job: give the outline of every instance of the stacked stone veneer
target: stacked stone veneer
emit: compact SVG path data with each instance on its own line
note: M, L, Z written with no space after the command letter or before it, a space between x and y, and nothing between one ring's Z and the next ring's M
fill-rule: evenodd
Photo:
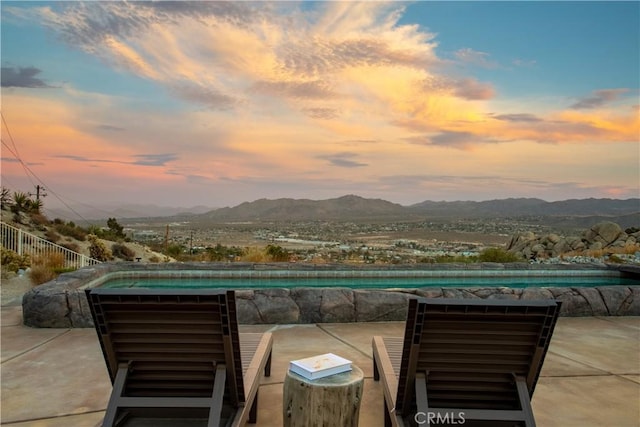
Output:
M414 296L440 298L518 299L523 300L554 298L563 302L561 316L609 316L640 315L640 285L634 286L606 286L594 288L577 288L557 287L513 289L504 287L458 288L433 287L414 289L367 290L343 288L278 288L254 290L236 290L236 301L239 324L274 324L397 321L406 320L407 300ZM576 271L576 275L589 270L619 270L640 280L640 267L615 267L603 265L549 265L541 266L522 263L504 264L489 263L466 265L451 264L435 265L366 266L359 268L343 265L265 264L177 264L118 263L97 265L62 275L55 280L32 289L23 297L23 316L25 325L37 327L91 327L93 325L84 290L107 274L122 271L145 272L167 272L171 277L190 274L215 270L303 270L324 271L359 270L363 271L382 270L406 271L410 270L457 271L468 272L479 269L485 275L503 275L509 270L534 273L543 270L562 275Z

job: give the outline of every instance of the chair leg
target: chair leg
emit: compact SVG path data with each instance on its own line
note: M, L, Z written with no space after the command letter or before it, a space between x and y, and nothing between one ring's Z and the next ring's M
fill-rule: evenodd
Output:
M209 410L209 418L207 427L219 427L222 410L226 380L226 366L223 364L217 364L214 380L214 385L212 393L212 401Z
M373 362L373 377L374 381L379 381L380 377L379 371L378 368L375 357L374 355Z
M257 419L258 401L258 396L259 392L257 391L251 407L249 413L248 419L248 423L253 424L257 423Z
M120 364L117 371L113 386L111 395L102 425L105 427L113 427L117 425L116 417L117 417L122 395L124 394L124 388L128 373L128 364Z
M530 402L530 397L525 379L521 377L516 377L515 380L520 402L520 403L525 420L526 427L535 427L536 425L534 418L533 413Z
M390 427L392 426L390 413L387 405L386 400L385 400L383 404L384 422L384 427Z
M272 357L272 353L270 350L269 355L267 361L265 365L264 372L265 377L269 377L271 374L271 365Z

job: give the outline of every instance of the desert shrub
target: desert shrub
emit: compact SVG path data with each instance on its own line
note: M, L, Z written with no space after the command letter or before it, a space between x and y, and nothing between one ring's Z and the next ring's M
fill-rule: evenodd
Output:
M107 228L101 227L97 225L93 225L89 226L87 230L89 234L93 234L100 238L105 240L118 241L129 241L130 239L124 234L123 227L119 224L115 218L109 218L107 221Z
M235 246L229 247L222 245L218 243L213 247L209 247L205 249L206 257L209 261L225 261L233 259L239 257L243 254L243 250L240 248Z
M613 254L608 257L608 262L617 264L621 264L625 263L625 260L621 258L621 257L615 254Z
M85 241L87 236L87 232L82 228L77 226L71 221L67 223L61 222L63 221L54 220L54 227L57 232L63 235L68 236L80 241Z
M34 257L29 275L32 284L36 286L54 279L62 272L73 270L71 269L65 268L65 258L63 252L54 252L45 255L41 255Z
M50 222L47 217L42 214L38 212L39 213L31 213L30 217L33 223L37 226L46 226L50 224Z
M135 255L135 251L123 244L119 243L114 243L111 248L112 255L117 258L123 259L127 261L133 261Z
M108 218L107 223L107 225L109 229L109 233L116 237L117 238L125 238L124 230L122 226L119 224L115 218Z
M597 258L602 258L606 253L604 249L588 249L583 252L582 255L585 256Z
M61 237L57 232L52 229L48 229L45 233L45 239L53 243L58 243Z
M75 252L80 253L80 248L78 244L71 242L66 242L64 243L59 243L59 245L71 251Z
M243 252L240 258L241 261L250 262L267 262L270 260L268 255L265 252L263 248L257 247L247 247Z
M153 263L158 263L162 260L156 255L152 255L148 260Z
M440 255L435 257L433 262L438 263L465 263L465 264L477 262L479 257L472 256L456 255L457 256L449 255Z
M104 233L102 228L97 225L89 225L87 228L87 233L90 234L97 236L98 238L102 238Z
M20 255L14 251L2 247L1 252L1 262L2 268L12 272L16 272L22 269L28 268L31 264L30 256L28 254Z
M520 257L516 253L509 252L502 248L496 248L489 248L485 249L479 254L478 259L481 262L487 262L506 263L522 261Z
M89 235L88 239L90 243L89 249L90 257L95 259L99 261L108 261L114 258L113 257L111 252L102 241L99 240L97 236L93 235Z
M280 262L284 262L289 260L290 255L288 251L280 246L276 245L268 245L266 248L266 254L270 257L272 261Z
M180 257L185 251L185 247L181 245L177 244L169 244L167 247L166 251L166 255L176 258Z
M36 286L50 281L57 277L57 273L52 269L46 266L42 265L36 265L30 268L29 277L32 285Z

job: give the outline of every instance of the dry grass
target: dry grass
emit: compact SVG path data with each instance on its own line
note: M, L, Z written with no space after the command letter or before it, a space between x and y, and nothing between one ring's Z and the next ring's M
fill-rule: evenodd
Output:
M271 256L267 255L264 248L257 247L253 246L255 247L250 247L246 248L243 254L239 260L245 262L254 262L258 263L269 262L271 261Z
M31 270L29 275L32 285L36 286L54 279L59 275L58 271L64 269L65 263L65 258L63 253L59 252L55 252L44 255L40 255L33 258L31 266Z
M601 249L589 249L581 251L572 251L566 252L561 255L562 258L567 257L583 256L590 257L598 258L603 257L609 255L632 255L639 251L640 251L640 245L636 243L637 244L630 244L623 247L609 247Z

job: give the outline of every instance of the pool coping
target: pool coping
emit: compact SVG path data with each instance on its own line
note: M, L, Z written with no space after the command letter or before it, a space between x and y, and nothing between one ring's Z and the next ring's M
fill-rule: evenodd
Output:
M505 287L449 287L369 289L306 287L288 289L276 288L236 290L239 322L246 324L266 323L270 324L356 322L405 320L407 301L411 296L462 298L517 299L555 299L563 301L561 316L640 315L640 266L604 264L531 264L526 263L426 264L368 264L362 265L340 264L270 263L162 263L156 264L128 262L98 264L60 275L57 279L34 288L23 296L23 316L25 325L36 327L92 327L93 323L85 296L85 289L97 286L114 277L131 275L179 278L194 277L252 276L265 277L273 276L304 277L314 276L333 277L389 276L416 277L452 277L462 275L468 277L548 276L601 275L637 278L639 285L628 286L511 288Z

